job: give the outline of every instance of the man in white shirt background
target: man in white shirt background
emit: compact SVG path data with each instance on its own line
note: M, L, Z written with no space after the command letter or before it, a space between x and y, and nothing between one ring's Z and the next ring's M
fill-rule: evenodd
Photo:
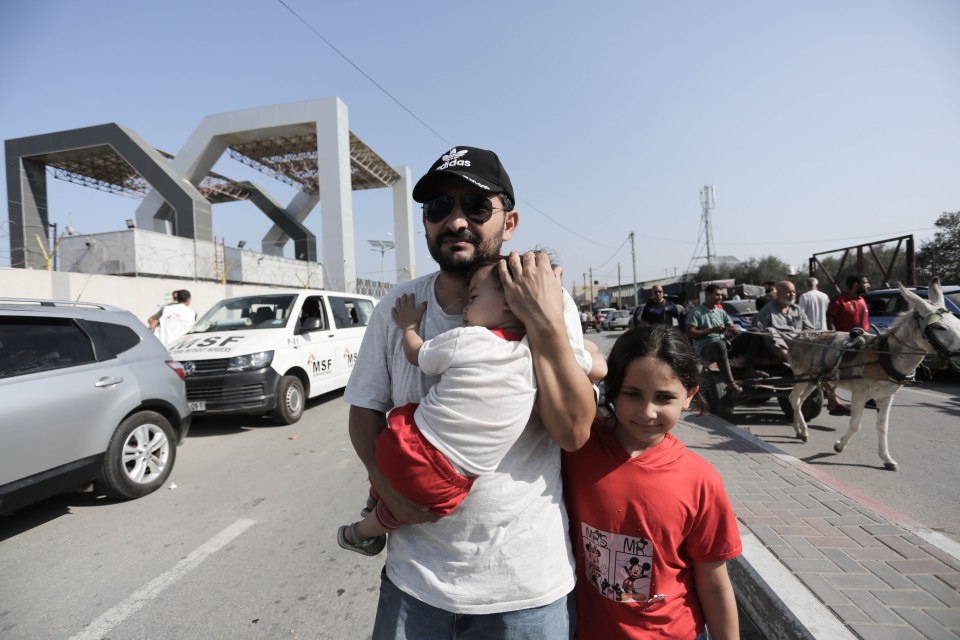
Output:
M163 308L154 333L165 346L169 346L193 327L196 322L196 313L189 307L191 300L191 293L186 289L176 291L175 302Z

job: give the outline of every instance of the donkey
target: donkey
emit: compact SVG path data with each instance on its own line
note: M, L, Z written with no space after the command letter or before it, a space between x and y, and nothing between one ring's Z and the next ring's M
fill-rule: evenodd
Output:
M960 321L944 308L943 293L938 279L934 278L928 290L929 302L899 285L901 293L912 309L900 315L887 331L879 336L869 336L862 349L847 349L849 336L844 333L815 333L798 335L789 346L788 361L797 381L790 395L796 436L804 442L808 440L808 427L801 410L802 401L824 381L835 380L838 387L851 393L851 415L847 431L833 447L840 454L860 427L865 403L873 398L877 405L878 450L885 469L896 471L899 465L890 455L888 445L888 420L893 398L902 385L910 382L910 375L929 353L936 353L943 364L960 370Z

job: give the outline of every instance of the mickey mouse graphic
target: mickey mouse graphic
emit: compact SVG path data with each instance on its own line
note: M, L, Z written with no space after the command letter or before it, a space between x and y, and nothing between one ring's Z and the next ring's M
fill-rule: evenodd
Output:
M623 594L621 598L623 600L629 599L632 595L634 600L646 600L646 594L642 594L637 592L634 587L637 580L647 577L651 567L648 562L640 563L639 557L631 557L629 561L629 565L622 566L628 575L623 581L622 586Z
M602 590L600 582L603 577L603 572L600 565L601 551L595 544L587 541L585 548L590 580Z

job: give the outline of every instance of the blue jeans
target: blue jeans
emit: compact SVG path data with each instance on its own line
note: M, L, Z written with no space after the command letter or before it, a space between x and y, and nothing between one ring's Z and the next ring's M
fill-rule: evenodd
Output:
M440 640L448 638L452 640L572 640L575 627L575 602L573 593L545 606L502 613L477 615L453 613L427 605L397 588L389 579L384 569L381 574L380 595L372 640Z

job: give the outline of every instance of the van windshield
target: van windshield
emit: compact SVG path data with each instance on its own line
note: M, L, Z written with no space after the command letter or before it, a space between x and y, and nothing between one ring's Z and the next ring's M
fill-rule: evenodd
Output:
M227 299L219 302L203 315L189 332L190 334L239 330L276 329L286 326L296 299L296 294L271 294Z

